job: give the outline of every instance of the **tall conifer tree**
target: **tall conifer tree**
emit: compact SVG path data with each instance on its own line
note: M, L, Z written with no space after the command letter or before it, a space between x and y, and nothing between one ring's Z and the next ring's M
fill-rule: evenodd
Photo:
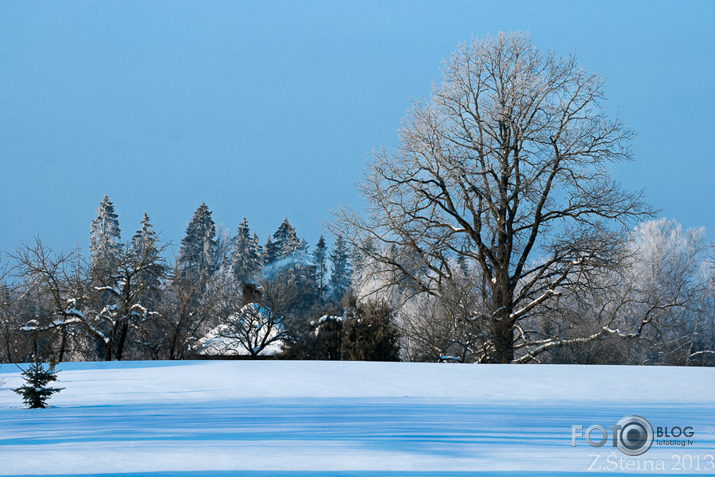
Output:
M330 292L331 296L335 301L339 301L345 293L350 287L352 282L352 270L350 262L349 252L343 237L339 235L336 240L335 246L334 250L330 253L330 259L332 270L330 282Z
M317 289L318 297L322 300L324 297L327 286L327 247L323 236L321 235L314 251L313 252L313 261L314 265L315 281Z
M141 223L141 227L135 234L132 239L131 246L131 253L135 266L138 268L135 279L138 283L134 284L142 290L141 297L141 301L154 301L159 292L160 280L165 273L167 268L163 260L160 256L160 250L158 238L148 216L145 212Z
M105 194L97 210L97 217L91 222L90 229L90 272L95 283L107 284L109 278L114 275L119 264L122 251L122 247L118 217L114 210L114 206Z
M245 217L238 228L231 257L231 266L233 275L238 283L250 283L256 281L261 270L262 260L260 247L257 235L251 234Z
M220 260L217 248L215 223L206 204L202 203L196 210L188 226L179 251L179 261L184 277L190 277L198 282L203 282L217 270Z
M297 251L301 249L301 242L298 238L295 230L286 217L274 234L272 240L270 238L266 245L266 264L269 265L292 255Z

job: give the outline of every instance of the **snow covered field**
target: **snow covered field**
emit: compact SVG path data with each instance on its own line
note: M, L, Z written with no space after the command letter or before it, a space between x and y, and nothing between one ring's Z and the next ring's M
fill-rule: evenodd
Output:
M715 368L470 365L340 362L241 361L162 362L65 363L58 366L62 391L51 398L52 409L24 410L19 396L8 389L22 385L18 370L13 364L0 366L0 378L8 380L0 395L0 475L119 474L173 476L177 475L314 476L606 475L612 473L715 475ZM591 447L580 437L572 448L572 425L614 425L623 417L636 414L645 417L655 428L692 428L692 437L676 439L683 445L667 446L654 442L650 450L637 458L626 456L608 442L602 448ZM590 437L599 441L598 429Z

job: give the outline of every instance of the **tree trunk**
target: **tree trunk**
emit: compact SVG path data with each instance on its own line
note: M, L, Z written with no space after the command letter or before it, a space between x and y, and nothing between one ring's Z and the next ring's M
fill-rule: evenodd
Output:
M505 316L502 320L494 321L492 325L492 332L494 348L494 360L499 363L511 363L514 359L514 351L513 328L511 321Z
M112 349L111 343L111 339L109 343L103 341L104 349L104 361L111 361L112 359L111 349Z
M61 329L61 342L59 351L58 362L63 362L64 360L64 356L66 347L67 339L67 333L66 326L62 326Z
M124 321L121 326L120 335L117 347L117 352L116 354L117 360L122 360L124 346L125 346L126 339L128 332L128 321Z
M181 330L183 322L183 319L180 318L176 325L171 341L169 352L169 357L171 360L175 360L179 359L179 350L181 347L180 343L181 337Z
M508 276L502 274L501 276L497 275L497 282L494 288L494 295L492 308L493 312L493 321L491 325L494 348L494 360L499 363L511 363L514 359L514 345L513 320L510 315L513 309L513 292L508 284Z
M1 359L0 358L0 362L13 362L15 361L13 356L12 347L10 339L10 335L9 331L6 326L4 330L4 334L6 350L6 355L5 357L6 361Z

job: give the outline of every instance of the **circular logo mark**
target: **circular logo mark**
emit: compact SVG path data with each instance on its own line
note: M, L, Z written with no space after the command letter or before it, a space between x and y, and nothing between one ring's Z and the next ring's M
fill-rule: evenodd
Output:
M654 437L653 429L649 421L642 417L636 415L632 415L622 418L618 423L620 430L617 440L617 447L625 454L631 456L638 456L643 454L651 447Z

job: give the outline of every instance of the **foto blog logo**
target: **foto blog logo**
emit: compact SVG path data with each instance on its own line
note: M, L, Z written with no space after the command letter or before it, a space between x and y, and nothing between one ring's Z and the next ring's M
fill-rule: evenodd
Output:
M583 438L592 447L600 447L606 444L609 439L609 429L611 433L611 439L613 447L617 447L621 452L629 456L638 456L643 454L648 451L653 443L654 435L653 428L648 420L640 416L632 415L620 419L617 424L608 426L608 431L604 426L598 425L592 425L584 430L582 425L572 425L572 447L575 447L577 438Z

